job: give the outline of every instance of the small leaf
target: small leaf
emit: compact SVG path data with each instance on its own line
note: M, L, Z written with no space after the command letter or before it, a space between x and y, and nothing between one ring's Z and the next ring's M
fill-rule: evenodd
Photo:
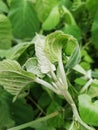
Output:
M88 124L90 125L97 126L98 126L98 101L96 100L93 104L91 97L90 96L86 94L81 94L83 95L80 95L78 99L79 99L79 112L82 119L84 121Z
M60 20L60 15L58 6L57 6L55 7L54 7L47 18L44 22L42 26L43 29L46 30L50 30L55 28L58 24ZM53 19L53 20L52 21L52 19Z
M11 47L12 34L12 30L10 21L9 21L8 17L4 16L6 15L0 14L0 49L7 49Z
M21 67L16 61L12 60L4 60L0 62L0 84L4 86L2 87L6 88L4 89L13 95L16 95L16 97L22 92L23 92L25 88L29 83L33 82L34 78L35 80L35 75L33 73L27 72L23 70L22 69Z
M38 66L38 62L36 57L31 57L33 58L29 58L23 66L24 67L25 67L27 71L32 73L38 76L39 77L43 77L44 76L40 71L39 67Z
M46 56L45 51L44 53L45 39L43 36L38 35L35 37L34 44L35 42L35 47L36 55L37 57L40 70L42 73L47 73L51 71L54 71L55 70L55 66L50 62Z
M66 68L71 68L75 66L75 65L79 63L81 58L79 45L77 43L77 45L74 49L71 55L68 60L67 65L66 63Z

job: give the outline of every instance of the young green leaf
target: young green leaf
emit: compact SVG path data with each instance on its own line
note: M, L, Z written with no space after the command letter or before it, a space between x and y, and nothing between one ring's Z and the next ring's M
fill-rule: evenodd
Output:
M35 42L35 47L36 55L37 57L40 70L42 73L47 73L51 71L54 71L55 70L55 66L50 62L46 56L45 51L44 53L45 42L45 38L42 36L38 35L35 37L34 44Z
M96 100L93 104L91 97L90 96L86 94L83 94L79 96L79 112L82 119L83 120L88 124L90 125L97 126L98 126L98 101Z
M24 67L26 68L27 72L30 72L38 76L39 77L43 77L44 76L41 72L38 66L38 61L36 57L31 57L33 58L29 58L23 66Z
M57 6L55 7L54 7L47 18L44 22L42 26L43 29L46 30L50 30L55 28L58 24L60 20L60 14L58 6ZM52 19L53 19L53 20L52 21Z
M68 57L69 55L68 61L66 65L66 67L69 67L70 68L74 66L79 62L80 58L80 51L79 46L77 41L72 35L64 34L64 33L60 31L55 31L57 32L52 33L46 37L45 42L45 49L44 49L47 56L52 63L54 63L60 61L62 53L66 53L64 54Z
M81 57L79 45L77 43L77 46L76 46L68 60L67 65L66 63L66 68L72 68L73 67L80 62Z
M69 37L69 35L62 33L64 32L59 31L55 31L55 32L48 35L45 40L45 48L44 48L46 55L52 63L58 62L61 55L63 46L66 46L68 37Z
M6 16L2 14L0 14L0 49L7 49L11 47L12 34L12 30L10 21L7 16Z
M38 16L41 22L44 22L47 18L52 9L57 5L58 1L59 0L46 0L48 1L42 0L37 0L36 3L35 9L36 9Z
M32 43L28 42L23 42L25 43L20 43L13 47L7 50L0 50L0 57L2 58L6 57L5 58L17 60L22 54Z
M33 73L27 72L23 70L22 69L21 67L16 61L12 60L4 60L0 62L0 83L5 89L7 91L13 95L14 95L18 96L25 88L28 84L34 81L35 77L35 75Z
M32 37L36 34L34 33L39 31L39 27L40 25L39 21L37 17L37 15L34 9L32 2L31 2L28 0L12 0L11 3L10 9L9 12L9 17L11 21L13 28L13 33L16 38L28 39L32 39Z

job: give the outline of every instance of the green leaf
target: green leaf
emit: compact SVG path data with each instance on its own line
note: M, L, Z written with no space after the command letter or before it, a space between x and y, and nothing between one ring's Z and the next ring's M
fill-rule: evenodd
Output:
M15 124L14 120L11 118L10 111L8 104L9 103L5 100L8 98L8 94L0 87L0 130L4 130L10 127L13 127Z
M75 83L79 85L85 85L87 81L88 80L84 79L81 77L82 78L77 78L75 79Z
M27 72L23 70L22 69L21 67L16 61L12 60L4 60L0 62L0 84L4 86L2 87L6 88L4 89L13 95L16 95L15 99L21 92L23 92L25 88L29 83L33 82L33 81L35 78L34 74L29 72Z
M28 42L23 42L25 43L20 43L8 50L7 53L6 58L11 59L15 59L15 60L19 58L25 51L28 47L32 45L32 43Z
M47 73L51 71L54 71L55 70L55 66L50 62L46 56L45 51L44 53L45 42L45 38L43 36L37 35L34 40L33 42L35 43L35 50L38 62L41 73Z
M12 31L11 24L9 20L5 15L1 14L0 15L0 48L3 49L7 49L11 47L12 33Z
M50 12L53 8L54 7L57 5L58 1L59 0L46 0L48 1L44 0L37 0L36 5L36 7L35 7L38 14L38 16L41 22L44 22L48 16Z
M65 34L68 34L72 35L79 40L81 39L81 32L80 28L76 25L65 25L62 30Z
M29 58L23 66L24 67L25 67L27 71L32 73L38 76L39 77L43 77L44 76L41 72L38 66L38 61L36 57L31 57L33 58Z
M79 45L77 43L77 45L73 51L70 57L69 58L69 59L66 65L66 68L72 68L73 67L80 62L81 57Z
M60 61L60 60L62 53L66 53L65 54L66 57L67 55L66 59L69 55L68 61L66 65L66 67L72 68L70 67L72 67L78 63L80 59L80 53L79 46L76 39L71 35L65 34L63 32L59 31L55 31L55 32L48 35L45 40L45 49L44 49L47 56L52 63L54 63ZM63 52L62 51L63 49Z
M64 119L62 118L62 114L59 113L56 117L53 118L48 120L48 126L54 127L58 127L59 128L60 126L61 128L64 123ZM47 114L49 114L55 111L56 109L56 111L60 111L61 110L61 106L57 103L55 102L51 102L51 103L47 110Z
M34 112L32 108L26 101L27 100L20 98L22 99L18 99L13 103L12 104L12 99L11 97L9 104L8 103L10 110L11 115L10 113L11 116L13 120L14 119L16 123L16 125L20 125L24 123L26 123L33 120L34 116Z
M28 0L14 0L11 2L11 6L9 12L9 17L11 21L13 28L13 33L16 38L28 39L32 39L32 37L36 34L34 33L39 31L39 27L40 25L39 21L37 17L37 15L34 9L32 2L31 2Z
M79 96L79 112L82 119L84 121L88 124L90 125L97 126L98 126L98 101L97 100L93 102L92 101L91 97L90 96L86 94L83 94Z
M8 8L6 4L1 0L0 1L0 13L4 12L7 13L8 13Z
M98 21L98 10L97 12L94 19L92 26L92 31L91 29L92 33L92 37L94 44L97 50L98 48L98 35L97 37L98 31L98 23L97 25Z
M98 9L98 0L92 0L94 1L90 0L86 0L86 6L89 11L90 14L93 18L95 16L96 12ZM91 5L91 3L92 3L92 4Z
M6 130L8 128L14 127L16 125L20 125L20 124L28 122L32 120L34 116L34 112L32 108L29 104L27 104L25 99L17 99L16 102L13 103L12 100L12 96L3 89L0 86L0 130Z
M28 42L23 42L25 43L20 43L13 47L7 50L0 50L0 57L2 58L7 57L5 58L17 60L23 53L32 43Z
M52 63L54 63L60 60L58 59L60 58L63 46L65 46L67 43L67 39L69 36L69 35L62 33L64 32L59 31L55 31L55 32L48 35L47 36L45 40L45 49L44 49L47 56Z
M54 7L50 13L47 18L44 22L42 26L43 29L46 30L50 30L55 28L58 24L60 20L60 14L58 6ZM52 21L52 19L53 19L53 20Z
M87 93L88 94L93 98L96 97L98 97L98 80L96 79L94 79Z

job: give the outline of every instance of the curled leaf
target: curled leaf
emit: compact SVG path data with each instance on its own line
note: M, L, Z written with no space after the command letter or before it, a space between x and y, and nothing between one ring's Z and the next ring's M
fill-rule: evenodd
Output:
M70 68L74 66L79 62L80 58L80 53L79 46L77 41L73 36L68 34L64 34L64 33L60 31L56 31L52 33L47 36L45 40L45 49L44 49L46 54L48 58L52 63L59 62L61 58L61 56L64 52L65 60L68 56L67 65L66 63L66 68L70 67Z
M82 119L83 120L88 124L90 125L97 126L98 126L98 100L97 100L94 102L92 102L92 100L90 96L86 94L83 94L79 96L79 112Z
M39 65L40 71L43 73L47 73L51 71L54 71L55 70L55 66L52 64L46 56L45 51L44 53L45 42L45 38L43 36L37 35L34 40L35 46L35 50Z

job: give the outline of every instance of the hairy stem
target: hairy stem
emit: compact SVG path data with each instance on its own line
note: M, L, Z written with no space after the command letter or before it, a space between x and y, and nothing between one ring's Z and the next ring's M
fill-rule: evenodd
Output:
M95 130L95 129L89 126L83 121L82 121L80 117L76 106L69 92L67 91L64 92L63 90L63 95L68 103L70 104L73 112L74 119L77 121L84 127L88 130Z
M35 82L40 84L46 87L56 93L57 93L57 90L49 83L39 78L37 78L36 77Z
M85 92L93 81L92 77L90 80L89 78L89 80L84 86L81 90L80 92L82 93Z
M66 76L63 64L62 58L62 54L60 54L59 61L58 66L59 64L60 75L62 80L65 85L66 86L64 86L67 91L68 87Z

